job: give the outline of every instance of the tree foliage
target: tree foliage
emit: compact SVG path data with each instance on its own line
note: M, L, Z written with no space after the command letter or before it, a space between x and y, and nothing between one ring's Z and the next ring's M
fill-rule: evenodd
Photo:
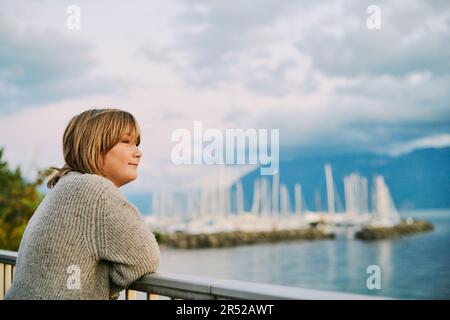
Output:
M19 166L14 170L10 169L6 161L3 160L3 149L0 149L0 249L17 251L19 247L22 236L26 226L29 220L35 211L43 197L38 190L39 185L41 185L45 179L52 171L46 170L39 171L37 179L33 182L28 182L23 178Z

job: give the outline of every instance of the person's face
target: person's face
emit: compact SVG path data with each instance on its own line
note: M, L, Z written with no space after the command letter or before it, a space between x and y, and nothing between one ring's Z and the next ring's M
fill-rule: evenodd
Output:
M125 134L121 139L114 147L107 152L103 159L102 167L105 177L112 181L116 187L120 187L136 179L137 177L137 168L142 154L138 148L134 137Z

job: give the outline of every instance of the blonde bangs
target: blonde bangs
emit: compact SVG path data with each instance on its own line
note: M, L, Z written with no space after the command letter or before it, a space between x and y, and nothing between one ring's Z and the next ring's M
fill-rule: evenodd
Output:
M129 113L121 112L123 113L117 113L113 115L117 118L112 121L116 124L111 131L112 136L111 138L113 142L113 146L119 142L120 142L120 139L127 135L136 141L136 145L140 143L141 135L139 126L137 122L133 116Z

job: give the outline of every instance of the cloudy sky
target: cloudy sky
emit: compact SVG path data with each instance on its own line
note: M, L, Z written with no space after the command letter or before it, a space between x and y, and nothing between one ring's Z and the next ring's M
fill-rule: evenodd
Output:
M332 151L373 151L398 154L420 147L450 145L450 5L448 1L356 1L204 0L133 1L133 6L123 1L0 1L0 147L5 148L5 157L14 166L20 165L28 177L33 177L38 168L63 164L61 142L63 130L71 117L87 108L116 107L131 111L141 124L143 135L142 150L144 154L139 179L129 190L143 190L200 183L217 172L215 168L200 166L176 166L170 161L172 131L178 128L193 129L193 120L202 120L204 128L280 128L280 147L291 152ZM367 7L375 3L380 9L381 29L367 28ZM81 30L72 30L67 27L69 5L77 5L81 11ZM231 167L226 175L231 180L250 167Z

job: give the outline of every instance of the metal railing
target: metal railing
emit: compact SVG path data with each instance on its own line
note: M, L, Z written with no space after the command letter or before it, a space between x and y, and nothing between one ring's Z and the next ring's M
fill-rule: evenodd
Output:
M384 297L354 294L301 288L234 280L225 280L196 276L157 272L152 274L146 275L136 281L126 290L124 290L124 298L127 300L135 300L138 296L138 292L143 292L146 300L162 299L166 298L173 299L207 300L224 299L267 300L284 299L289 300L293 299L298 300L360 300L387 299ZM17 253L12 251L0 250L0 299L3 299L5 294L11 286L14 276Z

